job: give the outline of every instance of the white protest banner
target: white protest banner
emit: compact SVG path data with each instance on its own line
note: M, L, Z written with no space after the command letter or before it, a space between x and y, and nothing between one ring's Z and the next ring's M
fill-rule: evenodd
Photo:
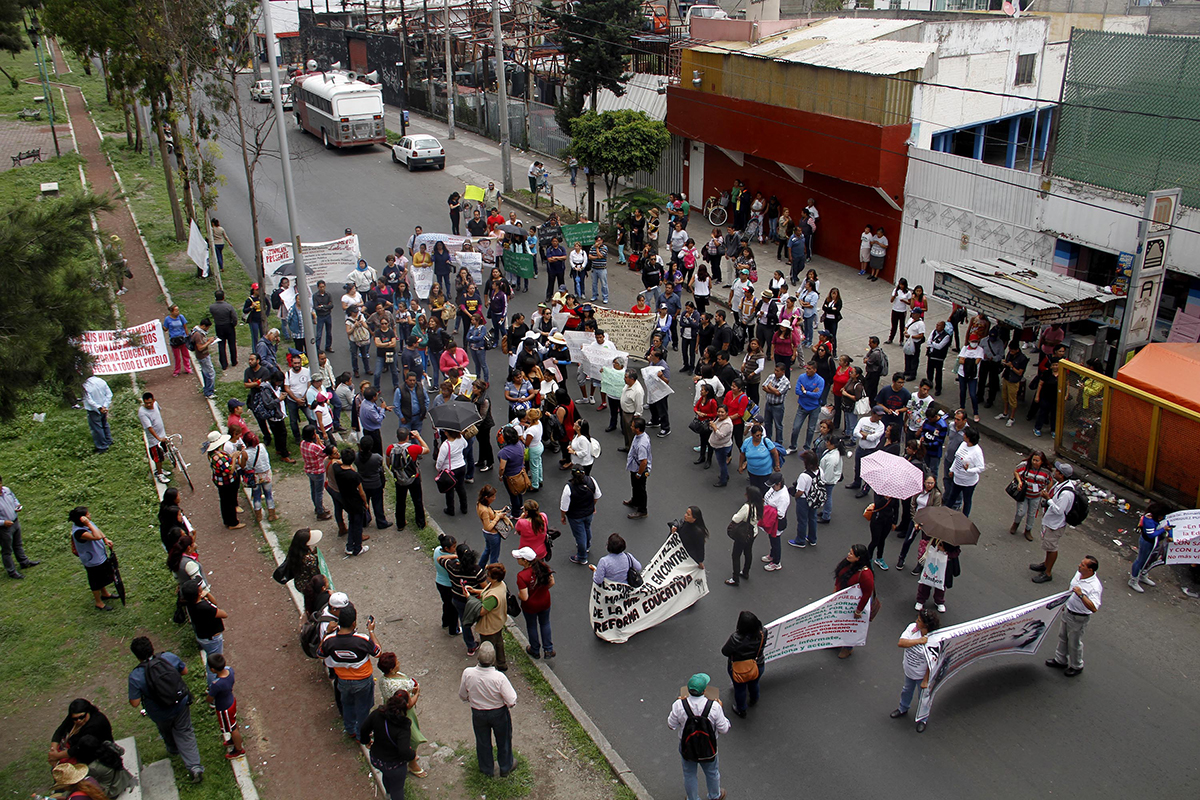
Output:
M466 241L475 241L469 236L460 236L438 233L423 233L415 237L412 244L410 256L419 250L420 244L425 244L427 252L432 253L435 245L438 241L442 241L450 253L457 253Z
M677 534L673 532L642 571L643 585L637 588L605 579L603 586L592 583L590 611L595 634L604 641L623 644L632 635L655 626L694 604L709 592L705 570L688 555Z
M279 298L282 305L289 311L296 304L297 291L295 286L289 286L288 288L280 293Z
M143 371L172 365L166 335L159 320L153 320L137 326L120 330L85 331L77 341L78 346L93 358L91 367L95 375L107 375Z
M585 344L581 352L582 359L580 363L580 368L589 379L600 380L603 367L612 367L614 359L621 359L621 363L627 363L628 354L618 350L607 342L603 345L593 344Z
M452 261L457 269L466 268L473 280L482 292L483 288L483 281L482 277L483 267L483 254L479 252L459 252L454 257Z
M562 312L556 311L552 313L552 323L555 329L561 331L565 331L567 323L571 316L569 312Z
M610 365L606 365L601 372L601 391L611 399L610 402L614 402L618 401L625 387L625 371L615 369Z
M765 625L766 639L763 658L768 662L787 656L821 649L862 646L866 643L869 624L869 605L860 619L854 618L861 596L861 587L854 585L823 598Z
M663 366L647 366L641 370L642 377L646 387L646 403L652 404L674 393L674 389L661 378Z
M1160 538L1142 570L1142 575L1161 565L1188 564L1200 564L1200 508L1175 512L1167 515L1164 521L1170 524L1171 528L1169 540L1166 536Z
M582 351L584 347L588 345L595 345L595 336L592 332L569 331L564 331L563 335L566 340L570 353L571 361L577 364L583 364L583 359Z
M310 285L315 285L318 280L323 280L340 287L351 271L356 267L359 256L358 235L352 234L332 241L311 243L302 243L304 270ZM278 271L285 265L294 263L293 250L291 243L281 243L262 248L263 264L268 286L273 289L279 282Z
M925 654L929 669L928 688L921 691L916 717L917 722L928 720L935 694L947 680L963 668L984 658L997 655L1016 654L1034 655L1048 634L1071 593L1064 592L969 622L939 630L929 635Z
M408 270L411 276L412 284L412 289L416 296L422 299L428 299L432 286L434 278L434 272L432 267L420 267L410 266Z
M209 274L209 249L206 239L195 221L191 219L187 254L200 270L203 277L207 278Z
M598 327L603 330L618 349L633 354L643 353L649 344L650 336L654 326L655 315L650 313L638 314L596 307L595 314Z

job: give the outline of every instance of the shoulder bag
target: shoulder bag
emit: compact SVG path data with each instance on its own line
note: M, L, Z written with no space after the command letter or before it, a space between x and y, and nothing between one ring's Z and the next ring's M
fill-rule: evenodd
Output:
M765 631L761 633L759 646L754 657L749 659L740 660L731 662L731 670L733 682L742 684L754 681L759 678L759 669L757 658L761 652L765 644Z
M1007 486L1005 491L1012 499L1019 503L1024 501L1027 496L1027 485L1019 480L1018 478L1014 477Z
M636 568L632 557L627 554L629 565L627 572L626 579L627 584L632 588L638 588L642 586L644 582L641 571Z

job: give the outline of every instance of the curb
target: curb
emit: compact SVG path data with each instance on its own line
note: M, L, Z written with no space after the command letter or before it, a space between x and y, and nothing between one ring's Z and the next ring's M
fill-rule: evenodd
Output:
M634 793L639 800L654 800L651 794L578 702L556 674L540 660L530 660L572 715L597 746L618 780ZM525 633L511 617L506 620L506 628L523 647L529 646L529 641ZM433 529L439 536L445 532L441 527L437 520L427 515L427 526Z

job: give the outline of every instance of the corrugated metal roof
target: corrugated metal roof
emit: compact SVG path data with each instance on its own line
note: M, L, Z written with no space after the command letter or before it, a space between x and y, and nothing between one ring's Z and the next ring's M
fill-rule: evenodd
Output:
M1073 306L1081 306L1084 311L1101 304L1120 299L1102 287L1055 273L1049 270L992 259L951 262L928 260L924 262L940 280L935 282L935 295L942 296L943 280L966 283L980 294L1009 305L1024 308L1030 317L1039 317L1056 310L1069 313ZM959 297L942 297L960 302ZM997 313L998 308L990 308L990 313ZM975 308L976 303L967 303Z
M937 45L885 40L881 37L922 24L920 20L902 20L833 18L819 21L807 26L792 29L754 44L747 42L720 42L693 48L702 52L728 53L732 50L745 55L763 57L787 62L868 74L889 75L924 68L937 50Z
M650 118L659 121L665 121L667 105L667 95L658 93L659 80L665 80L665 76L640 73L636 73L625 85L625 92L620 98L607 89L601 89L597 96L597 111L629 110L645 112Z

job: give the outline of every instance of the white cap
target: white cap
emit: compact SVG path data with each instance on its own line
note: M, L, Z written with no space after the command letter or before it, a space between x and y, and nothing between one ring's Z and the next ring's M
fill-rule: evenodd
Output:
M537 559L537 554L531 547L522 547L512 551L512 556L517 559L525 560L531 562Z
M343 592L334 592L329 599L329 608L344 608L348 606L350 601L347 594Z

